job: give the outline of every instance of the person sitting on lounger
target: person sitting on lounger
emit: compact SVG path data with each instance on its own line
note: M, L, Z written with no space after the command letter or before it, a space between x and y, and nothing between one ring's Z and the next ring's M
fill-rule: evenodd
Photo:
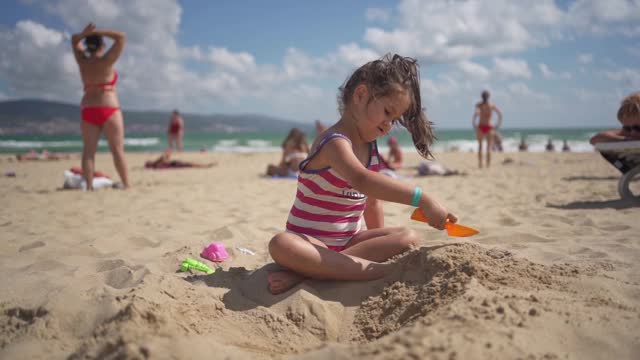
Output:
M590 139L590 143L594 145L601 142L619 141L636 140L640 140L640 92L636 92L624 98L618 111L617 116L619 122L621 123L622 127L618 129L606 130L597 133Z
M193 162L177 160L171 160L171 151L167 149L160 157L155 160L145 162L145 168L155 169L178 168L209 168L217 165L217 162L213 162L204 164Z
M640 140L640 92L636 92L624 98L616 116L622 125L620 129L605 130L597 133L590 140L590 144L595 145L605 143L631 141L636 141ZM621 156L620 152L612 151L604 151L595 146L600 151L601 155L623 174L631 173L629 172L638 166L637 157L627 156Z

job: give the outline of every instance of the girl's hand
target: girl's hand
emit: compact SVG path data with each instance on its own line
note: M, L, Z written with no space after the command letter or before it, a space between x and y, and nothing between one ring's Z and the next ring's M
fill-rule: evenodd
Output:
M90 22L87 26L83 29L82 34L86 34L85 35L92 33L96 28L95 24L94 24Z
M457 217L455 215L448 213L447 209L435 200L433 199L428 199L422 207L421 205L421 210L423 211L429 222L429 225L439 230L444 230L447 220L454 223L457 222Z

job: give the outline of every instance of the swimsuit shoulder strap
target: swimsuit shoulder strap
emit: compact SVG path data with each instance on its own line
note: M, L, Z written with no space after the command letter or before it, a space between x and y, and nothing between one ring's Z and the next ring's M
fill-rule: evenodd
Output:
M308 163L309 163L328 141L333 140L331 139L339 138L343 139L347 141L351 144L351 142L349 138L342 134L338 133L331 133L321 139L317 146L311 153L299 166L300 169L304 169Z

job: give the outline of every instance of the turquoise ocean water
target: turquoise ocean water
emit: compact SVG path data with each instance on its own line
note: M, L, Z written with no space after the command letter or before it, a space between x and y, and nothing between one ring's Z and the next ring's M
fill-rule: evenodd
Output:
M286 133L187 133L184 139L184 146L186 151L197 151L204 149L215 152L275 152L280 151L280 145ZM549 137L553 141L557 150L561 149L563 140L567 140L572 151L582 152L593 151L593 147L588 143L589 138L600 129L590 128L575 128L571 129L503 129L499 132L503 135L503 147L506 152L515 152L522 136L525 137L531 152L543 152ZM34 149L39 151L44 149L54 152L80 152L82 148L82 141L79 135L0 135L0 153L21 153ZM437 129L435 134L438 138L434 146L434 151L472 151L477 149L477 143L474 133L471 129L467 130L453 130ZM125 142L126 152L159 152L166 148L167 143L165 134L152 134L150 135L127 135ZM409 151L413 148L410 135L406 130L401 128L392 130L391 134L397 137L403 149ZM106 140L100 140L99 151L108 151ZM378 140L381 149L386 149L386 137ZM309 138L309 142L313 142L313 134Z

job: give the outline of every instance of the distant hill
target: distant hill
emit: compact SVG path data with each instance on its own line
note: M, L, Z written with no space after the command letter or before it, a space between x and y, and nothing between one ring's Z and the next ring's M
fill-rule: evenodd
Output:
M70 104L41 100L15 100L0 102L0 134L79 134L80 106ZM227 132L277 132L286 131L294 127L302 128L306 131L311 131L311 125L287 120L260 115L248 114L233 115L227 114L215 114L207 115L182 113L187 131L211 133ZM147 111L123 111L126 132L130 134L155 134L165 132L171 112Z

